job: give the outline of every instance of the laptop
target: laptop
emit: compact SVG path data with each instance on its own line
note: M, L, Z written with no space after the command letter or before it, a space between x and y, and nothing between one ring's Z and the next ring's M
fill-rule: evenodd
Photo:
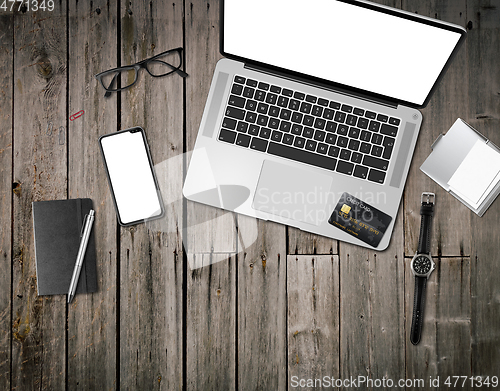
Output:
M305 3L286 0L221 0L220 50L224 58L217 63L183 189L184 196L190 200L265 220L281 223L309 232L376 250L385 250L389 243L423 116L418 109L424 107L465 37L466 31L460 26L365 1L310 0Z

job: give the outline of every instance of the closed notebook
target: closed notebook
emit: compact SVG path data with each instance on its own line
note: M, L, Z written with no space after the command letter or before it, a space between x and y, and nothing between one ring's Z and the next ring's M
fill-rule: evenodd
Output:
M44 295L67 294L75 265L80 242L83 224L86 216L93 207L91 199L72 199L64 200L33 202L33 214L38 295ZM85 255L76 293L95 292L97 288L95 241L94 230L92 229Z

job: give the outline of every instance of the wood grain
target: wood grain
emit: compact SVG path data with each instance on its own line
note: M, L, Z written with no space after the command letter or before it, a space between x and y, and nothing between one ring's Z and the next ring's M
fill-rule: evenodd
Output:
M176 229L172 230L160 223L151 224L147 223L121 229L120 240L120 368L119 389L145 389L180 390L182 386L182 330L183 326L182 307L183 256L182 243L182 203L174 202L166 206L166 217ZM141 70L136 86L121 92L121 129L140 126L145 130L153 162L157 165L165 163L183 152L183 79L176 74L161 78L154 78ZM120 16L121 22L121 60L123 65L131 64L167 50L182 46L183 11L181 3L159 1L149 3L146 7L140 2L121 2ZM180 200L183 173L182 160L174 160L178 165L169 178L170 194ZM165 183L165 178L159 178L159 182Z
M445 134L458 117L466 115L469 96L468 87L466 80L467 68L466 47L463 45L452 62L444 77L439 83L427 107L421 111L423 116L423 121L407 181L404 200L405 222L405 255L413 256L418 246L420 222L420 197L422 192L429 191L436 194L436 203L434 223L431 241L431 251L432 255L457 256L470 256L470 214L469 210L421 171L420 167L432 150L431 146L440 134ZM466 11L465 0L446 2L421 0L423 1L403 1L403 9L456 24L465 27L466 23Z
M472 374L479 376L491 376L498 373L500 358L500 332L497 319L500 312L500 287L498 283L500 279L499 256L500 235L497 227L500 219L500 203L498 197L482 218L471 213L472 250L471 255L471 302ZM498 2L478 1L467 1L468 28L467 49L469 65L468 75L470 96L469 109L467 121L496 145L500 145L500 70L499 66L500 54L500 8Z
M255 237L248 232L255 232L257 236L254 243L245 243L245 239L238 242L237 292L238 296L237 312L238 389L243 390L268 389L277 390L286 390L286 294L287 274L286 265L287 261L285 227L279 224L257 220L247 216L238 216L238 231L239 237Z
M66 13L65 3L59 3L49 17L42 11L15 14L14 23L14 140L13 144L14 160L14 182L18 183L13 201L14 219L13 231L12 362L12 388L21 390L44 389L58 390L65 388L66 370L65 366L66 350L66 296L37 296L34 240L33 235L32 209L31 205L33 201L67 198L67 122L66 97L67 86Z
M12 280L11 267L11 247L12 233L11 229L12 219L12 199L13 195L12 172L12 143L13 131L12 127L13 83L13 15L0 15L0 228L0 260L4 266L0 278L0 389L10 389L11 332L11 284Z
M93 76L101 71L115 67L117 63L117 37L116 33L117 7L115 2L102 0L89 3L73 1L69 2L69 95L69 116L84 109L84 115L69 123L69 169L68 188L69 198L87 197L92 199L96 213L96 219L93 227L96 241L98 292L93 294L77 295L68 310L68 388L74 390L87 390L96 388L109 389L116 387L116 339L117 317L116 301L117 279L117 227L116 216L111 199L105 172L98 146L98 137L117 130L117 115L116 96L104 99L104 91Z
M448 376L471 376L471 326L470 271L470 263L469 258L434 258L437 266L427 282L424 321L421 340L419 344L415 346L408 342L406 354L407 370L406 379L425 379L425 387L418 389L433 390L437 389L429 385L429 378L441 377L441 387ZM409 336L412 318L414 277L410 268L411 259L407 258L406 263L406 271L407 287L413 286L406 291L406 305L408 315L406 319L406 340L409 341Z
M338 379L340 374L340 290L339 261L338 256L330 255L288 255L287 264L288 342L288 384L293 387L301 379L321 379L325 377ZM315 387L304 387L299 389L310 390L320 389L319 384ZM327 388L329 383L322 383Z
M388 249L382 252L377 252L356 246L341 243L340 250L340 366L340 372L343 379L358 375L378 379L386 378L395 379L405 378L405 318L409 312L404 305L404 294L407 283L404 276L403 222L402 205L395 223L393 235Z

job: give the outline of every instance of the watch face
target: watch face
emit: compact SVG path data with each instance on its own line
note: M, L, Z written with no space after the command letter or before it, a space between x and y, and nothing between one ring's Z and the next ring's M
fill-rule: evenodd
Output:
M416 274L424 275L425 274L429 273L432 267L431 260L428 258L424 256L420 255L415 258L413 262L413 268Z

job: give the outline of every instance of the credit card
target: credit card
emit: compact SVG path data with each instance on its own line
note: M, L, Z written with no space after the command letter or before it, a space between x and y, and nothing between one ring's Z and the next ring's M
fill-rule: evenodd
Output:
M364 242L374 247L378 246L392 219L392 217L355 197L345 192L340 199L328 221L332 225L359 239Z

